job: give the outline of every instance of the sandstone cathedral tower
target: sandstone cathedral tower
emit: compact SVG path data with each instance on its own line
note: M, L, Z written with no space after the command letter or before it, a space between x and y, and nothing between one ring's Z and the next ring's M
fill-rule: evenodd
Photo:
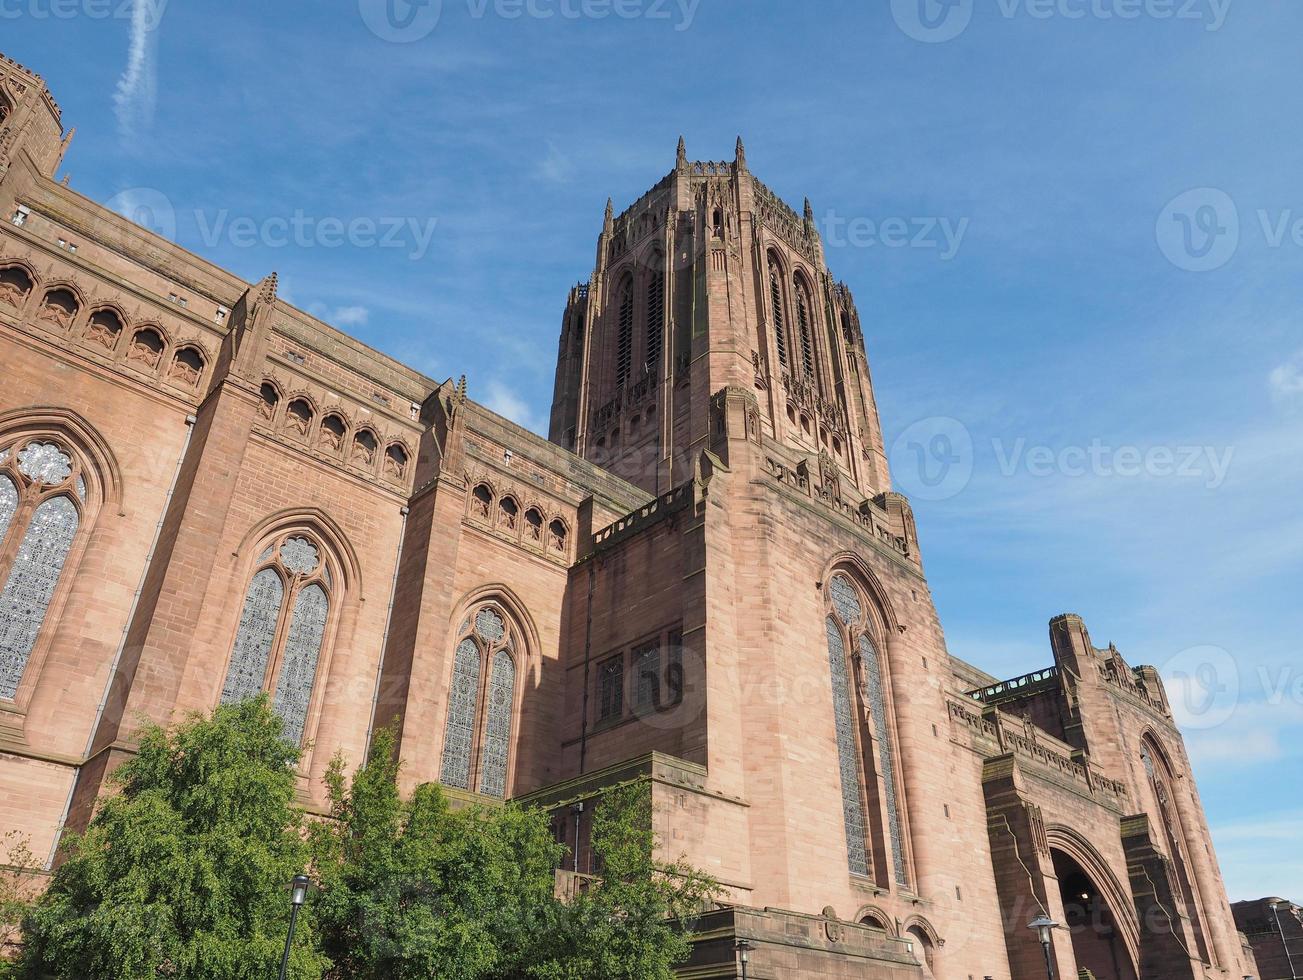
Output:
M136 726L266 689L303 752L299 794L310 810L324 807L323 773L335 751L360 762L376 725L396 723L408 783L439 781L455 799L518 799L549 808L569 852L558 882L576 888L588 872L591 801L614 782L650 779L662 845L723 881L729 900L704 918L687 977L735 977L734 941L750 941L752 977L1040 978L1046 969L1031 918L1057 920L1050 953L1058 975L1129 980L1238 980L1257 971L1233 920L1186 753L1157 673L1094 645L1077 615L1050 621L1051 666L1005 682L949 655L924 574L909 501L892 491L859 314L849 290L830 276L808 203L798 215L751 174L740 139L733 162L690 162L681 141L673 170L618 216L608 203L591 278L571 290L562 321L548 442L477 405L465 381L436 383L280 300L274 273L251 285L80 195L54 178L67 144L59 108L38 75L0 60L0 542L0 832L19 830L53 860L62 833L85 825L113 767L133 751Z

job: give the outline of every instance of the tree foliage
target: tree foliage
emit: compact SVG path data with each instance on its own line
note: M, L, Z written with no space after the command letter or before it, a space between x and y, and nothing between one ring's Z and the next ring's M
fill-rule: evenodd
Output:
M288 882L310 866L319 886L300 913L289 973L298 980L667 980L691 947L673 920L690 918L716 891L714 882L683 865L657 862L651 791L645 781L610 790L595 806L591 846L600 876L586 892L565 902L556 897L556 870L566 851L552 836L547 811L513 804L454 807L435 784L419 786L407 800L400 795L395 733L381 729L366 763L349 776L338 756L327 773L331 818L309 821L294 803L298 749L281 738L281 723L264 695L164 729L146 728L138 752L113 775L119 792L105 800L86 833L66 844L66 859L24 921L24 951L14 970L24 980L259 980L276 976L289 918Z
M262 980L276 976L288 923L287 882L307 864L301 813L294 805L295 769L300 752L281 738L282 723L265 696L218 708L211 718L193 717L169 731L155 725L143 731L138 753L118 768L113 777L120 792L104 801L85 834L68 843L67 857L26 922L21 977L75 980L139 980L172 977L200 980ZM301 916L289 974L297 980L317 980L327 962L317 949L311 914Z

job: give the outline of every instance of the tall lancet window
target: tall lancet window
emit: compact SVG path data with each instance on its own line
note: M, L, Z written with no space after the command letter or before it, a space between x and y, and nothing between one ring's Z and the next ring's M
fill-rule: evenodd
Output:
M654 268L648 277L646 306L647 319L646 363L649 373L655 373L661 359L665 323L664 310L665 274L660 268ZM653 255L653 263L658 266L663 261L658 252Z
M780 365L785 369L788 363L786 338L787 322L784 298L783 279L781 268L775 255L771 252L768 256L768 268L774 339Z
M826 626L849 866L852 873L878 877L882 885L889 865L899 885L908 884L906 856L883 667L874 637L877 628L871 615L866 614L867 599L844 573L833 574L829 584ZM884 839L882 824L884 817L887 831Z
M284 738L297 745L302 743L330 616L334 579L321 544L305 531L293 530L280 535L259 554L246 594L221 696L222 703L235 702L263 691L273 691L273 706L282 719Z
M54 437L9 439L0 444L0 593L0 699L15 700L60 583L73 544L84 521L88 499L88 478L76 453Z
M797 322L802 368L806 379L813 384L816 380L815 369L815 358L812 331L812 310L809 292L803 279L798 276L795 290Z
M523 655L523 638L506 613L495 603L486 603L473 610L460 627L454 653L440 776L443 785L504 799L509 787L509 771L516 698L518 657Z
M626 277L620 288L618 314L618 328L616 358L616 383L618 387L624 386L629 379L632 363L634 298L632 277Z

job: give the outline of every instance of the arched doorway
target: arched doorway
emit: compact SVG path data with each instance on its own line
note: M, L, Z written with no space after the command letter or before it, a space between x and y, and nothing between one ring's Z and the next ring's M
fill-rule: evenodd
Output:
M913 953L922 970L925 980L933 980L935 967L935 946L931 939L920 926L911 926L905 931L904 938L912 944Z
M1099 980L1137 980L1136 969L1123 938L1119 932L1117 920L1107 898L1097 884L1075 859L1064 851L1052 849L1054 871L1058 878L1064 915L1063 925L1070 933L1078 971L1087 970Z

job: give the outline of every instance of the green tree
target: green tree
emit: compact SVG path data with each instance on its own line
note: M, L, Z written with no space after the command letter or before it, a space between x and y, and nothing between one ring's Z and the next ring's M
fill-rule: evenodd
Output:
M665 862L655 857L659 842L653 824L651 785L643 779L606 791L594 812L591 846L600 875L599 882L562 908L547 938L547 951L526 969L526 976L540 980L671 980L675 966L686 960L692 948L686 930L702 909L719 896L718 882L681 861Z
M324 951L334 964L331 977L371 980L668 980L691 946L674 920L691 918L718 890L714 881L684 865L657 862L649 785L640 782L611 790L595 810L592 845L603 872L602 880L568 904L555 898L555 870L565 850L553 840L546 811L512 805L452 809L437 785L421 785L406 803L399 795L394 733L383 729L377 736L368 762L347 781L337 758L328 777L334 820L314 829L315 868L322 887L317 912Z
M21 977L77 980L141 980L170 977L198 980L264 980L276 976L289 918L288 881L307 864L302 812L294 806L295 770L300 751L281 737L282 723L265 696L218 708L210 718L192 717L170 730L153 725L142 733L138 752L114 773L119 793L105 800L86 833L68 843L67 858L26 921ZM317 950L310 909L300 919L290 972L296 980L317 980L329 964Z
M34 896L39 890L41 866L30 850L26 838L16 832L10 832L0 839L0 980L10 977L14 966L12 959L19 949L20 927Z
M317 910L324 950L335 964L331 976L356 980L453 980L519 976L538 944L538 931L553 919L554 870L562 851L552 838L545 813L511 805L454 810L436 785L420 785L406 803L399 796L394 732L382 729L375 739L369 761L355 773L347 789L340 760L336 760L327 779L335 820L319 825L314 832L315 869L322 885Z

